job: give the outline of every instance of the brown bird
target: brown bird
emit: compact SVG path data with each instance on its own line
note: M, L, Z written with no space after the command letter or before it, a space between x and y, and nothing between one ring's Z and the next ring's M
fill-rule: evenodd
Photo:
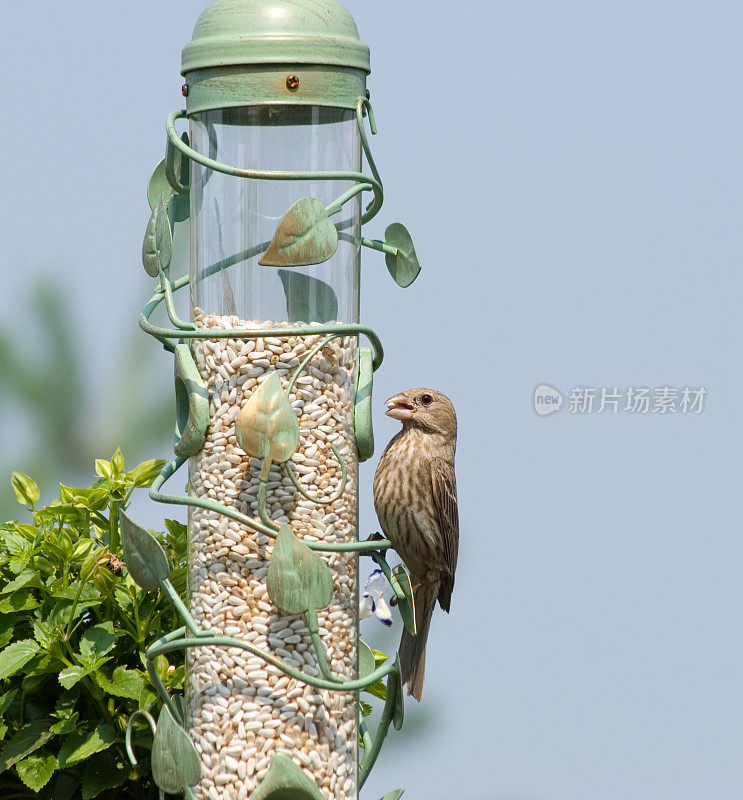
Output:
M414 590L417 637L403 630L400 646L402 677L410 695L420 702L423 693L426 645L430 623L437 598L444 611L449 612L457 561L459 530L455 472L455 458L457 423L453 404L444 394L430 389L410 389L387 400L387 415L402 422L403 428L389 443L378 464L374 480L374 499L376 512L383 530L408 567Z

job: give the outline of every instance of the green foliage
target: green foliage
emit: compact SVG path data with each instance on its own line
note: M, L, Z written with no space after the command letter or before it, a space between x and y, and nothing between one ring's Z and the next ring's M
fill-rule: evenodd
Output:
M152 640L180 625L169 598L139 589L126 572L121 543L119 516L136 487L148 487L163 467L163 461L147 461L127 472L119 449L110 460L95 460L96 482L87 488L60 485L59 498L37 510L39 490L32 478L15 472L11 482L19 503L27 509L28 522L12 521L0 524L0 798L47 800L87 800L98 796L130 800L158 797L150 772L151 729L143 721L134 724L138 766L130 766L123 743L128 719L139 707L157 714L160 706L141 653ZM178 591L185 590L187 541L185 525L167 519L167 533L155 534L172 564L171 580ZM182 691L184 676L183 656L173 652L170 661L161 656L155 665L169 692Z

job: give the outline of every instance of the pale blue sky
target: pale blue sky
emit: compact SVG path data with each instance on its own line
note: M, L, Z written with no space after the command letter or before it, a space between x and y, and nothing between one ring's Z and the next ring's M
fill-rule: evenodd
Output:
M381 334L388 355L375 380L377 450L397 429L383 414L383 399L409 386L430 385L450 394L458 410L461 558L450 618L438 613L429 639L426 732L406 748L403 735L393 733L364 794L371 800L404 785L410 798L492 800L731 800L743 796L743 707L741 467L743 389L739 324L743 254L743 107L743 7L735 2L520 0L450 4L346 0L372 53L371 91L380 132L372 144L385 184L385 208L366 234L377 238L394 219L409 224L425 269L413 288L400 291L389 278L379 255L364 254L363 318ZM80 321L101 329L86 345L91 376L108 369L117 338L130 332L151 285L139 262L147 216L146 181L163 152L165 115L181 105L180 54L204 1L6 3L2 22L3 90L0 291L4 319L23 320L28 279L41 273L69 289ZM531 395L540 382L566 391L575 386L705 386L709 392L701 415L535 415ZM362 473L364 532L375 529L370 490L375 458ZM164 384L171 368L162 354Z

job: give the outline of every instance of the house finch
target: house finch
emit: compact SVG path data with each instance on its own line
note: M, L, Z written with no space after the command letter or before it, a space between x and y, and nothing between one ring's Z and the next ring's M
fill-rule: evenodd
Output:
M417 637L403 630L400 648L402 678L412 696L418 701L422 698L425 669L425 651L431 618L437 598L444 611L449 612L457 559L459 531L454 461L456 445L456 415L451 401L441 393L428 388L410 389L387 400L387 415L402 422L404 427L389 443L380 460L374 477L374 497L375 507L382 529L404 561L410 573L414 590Z

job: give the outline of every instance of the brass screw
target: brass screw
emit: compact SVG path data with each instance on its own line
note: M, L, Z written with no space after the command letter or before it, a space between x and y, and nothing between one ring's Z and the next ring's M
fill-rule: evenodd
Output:
M297 76L292 74L287 77L286 82L287 89L290 91L297 91L300 82Z
M188 84L184 83L181 89L183 97L187 97L189 93L189 88Z

